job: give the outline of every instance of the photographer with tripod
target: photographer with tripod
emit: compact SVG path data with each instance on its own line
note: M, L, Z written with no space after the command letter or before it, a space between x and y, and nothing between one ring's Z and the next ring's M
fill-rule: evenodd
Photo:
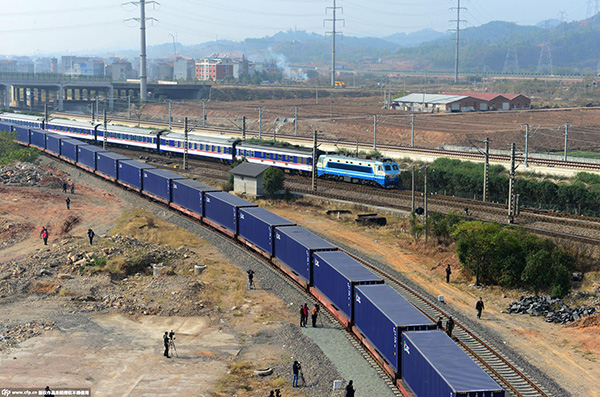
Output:
M293 369L293 377L292 386L294 387L298 387L298 378L300 375L303 382L303 386L305 384L304 377L302 372L301 363L297 361L294 361L292 371Z

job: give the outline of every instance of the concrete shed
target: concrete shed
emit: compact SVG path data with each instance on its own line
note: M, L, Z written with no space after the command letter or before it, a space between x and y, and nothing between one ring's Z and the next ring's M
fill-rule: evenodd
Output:
M230 171L230 173L234 175L234 192L238 193L242 193L254 196L262 196L263 192L262 185L264 172L271 166L260 164L256 164L244 162Z

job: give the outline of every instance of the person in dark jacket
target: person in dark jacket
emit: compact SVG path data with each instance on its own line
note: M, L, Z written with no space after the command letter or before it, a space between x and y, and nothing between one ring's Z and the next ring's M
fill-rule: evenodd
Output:
M476 304L477 316L478 319L482 318L481 317L482 312L484 309L484 303L481 297L480 297Z
M316 304L315 304L312 309L311 315L312 321L312 327L316 327L317 318L319 310L319 306Z
M348 384L345 389L345 397L354 397L355 395L355 390L353 386L353 380L350 380Z
M47 228L44 226L41 231L40 234L40 235L44 242L44 245L47 245L47 242L49 235Z
M65 201L66 201L66 206L68 210L70 209L70 205L71 201L69 197L67 197Z
M449 283L451 273L452 273L451 269L451 265L449 263L446 268L446 282Z
M298 361L294 361L292 371L293 369L293 379L292 386L294 387L298 387L298 376L301 366L299 362Z
M74 194L75 188L74 183L72 183L70 187L70 190L71 194Z
M67 188L68 184L65 182L63 182L62 189L65 194L67 192Z
M306 322L306 319L304 315L304 308L302 305L299 307L300 321L300 327L304 327Z
M442 325L442 318L443 317L439 316L437 321L436 323L437 329L441 330L443 328Z
M453 319L451 315L447 320L446 325L446 332L449 337L452 337L452 332L455 324Z
M89 239L90 245L93 245L93 239L95 235L94 231L92 229L88 229L87 234Z
M251 269L250 268L247 272L248 276L248 289L252 289L253 285L253 279L254 271Z
M168 358L170 358L169 355L169 338L168 333L166 330L163 336L164 350L164 356Z

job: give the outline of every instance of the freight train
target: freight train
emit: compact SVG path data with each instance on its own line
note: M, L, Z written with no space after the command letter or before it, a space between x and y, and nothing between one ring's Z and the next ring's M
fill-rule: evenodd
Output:
M0 113L0 122L13 124L18 127L40 129L98 144L106 139L108 144L152 151L159 153L184 153L186 143L184 134L167 130L157 130L110 125L105 132L101 123L94 124L63 119L53 119L47 122L42 117L10 113ZM311 149L292 146L281 146L265 143L255 143L232 139L189 134L187 151L189 156L232 162L238 159L244 159L252 163L265 164L281 168L292 172L309 173L313 171L313 154ZM317 173L319 177L391 188L396 187L400 180L400 171L397 163L388 158L384 159L363 159L340 156L328 156L322 155L318 158Z
M369 349L403 394L409 396L409 390L419 396L441 396L504 397L505 391L441 330L436 329L434 321L411 304L378 276L334 245L302 227L253 203L210 186L97 147L76 139L27 126L18 126L0 122L0 130L16 132L18 142L24 145L36 147L50 155L71 163L92 173L119 184L186 214L236 240L263 256L314 297Z

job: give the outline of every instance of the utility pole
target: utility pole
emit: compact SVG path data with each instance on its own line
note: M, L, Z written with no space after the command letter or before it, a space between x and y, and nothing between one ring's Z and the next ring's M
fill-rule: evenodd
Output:
M428 221L427 223L428 217L428 202L427 181L427 173L428 167L425 167L424 170L425 171L424 178L424 230L425 244L427 244L428 240Z
M567 154L568 140L568 136L569 122L565 123L565 136L564 155L564 161L567 161Z
M206 119L207 121L206 112L206 102L207 101L203 100L203 127L206 127Z
M461 7L460 4L461 0L457 0L457 7L452 7L451 10L457 10L457 20L452 20L449 22L456 22L456 30L455 28L456 36L455 61L455 70L454 83L457 84L458 82L459 58L459 54L460 32L460 22L466 22L466 20L460 20L460 14L461 10L468 10L464 7Z
M93 124L95 121L95 109L93 101L91 104L91 120Z
M516 186L515 171L515 150L516 146L515 143L512 143L511 148L511 162L510 167L509 186L508 209L508 222L512 224L513 222L514 224L515 210Z
M415 210L415 167L413 164L412 169L412 186L411 205L411 211L414 212Z
M411 147L414 147L415 128L415 116L414 112L411 116Z
M527 167L528 167L528 153L529 147L528 149L529 131L529 124L525 124L525 147L524 166Z
M483 196L483 201L487 203L489 191L489 137L487 137L485 141L485 154L484 173Z
M128 118L130 121L131 117L131 95L128 95Z
M317 173L317 132L315 129L314 133L313 142L312 159L313 157L312 166L312 191L315 192L317 191L317 179L316 181Z
M48 105L46 104L44 104L44 129L47 128L47 124L49 120L48 107Z
M139 5L140 9L140 18L133 18L129 19L139 21L140 25L140 98L141 102L147 100L147 84L146 39L146 21L145 10L146 4L151 4L155 5L160 3L154 1L139 0L137 1L132 1L125 4L130 4ZM148 18L148 20L156 21L156 18Z
M298 128L298 108L299 107L295 106L295 110L294 127L294 136L297 136Z
M262 107L259 107L259 139L262 139Z
M243 116L242 119L242 139L245 140L246 138L246 116Z
M316 87L315 90L315 94L316 104L320 103L319 102L318 91L318 87Z
M106 150L107 142L107 119L106 110L104 110L103 115L104 132L103 133L103 149Z
M96 113L98 116L99 118L99 98L100 97L96 96Z
M377 150L376 147L377 127L377 114L373 115L374 121L374 135L373 150L375 151Z
M169 103L169 130L172 130L172 104L170 100Z
M332 19L324 19L324 24L329 21L332 22L332 32L326 32L332 34L332 59L331 82L331 87L335 87L335 77L336 67L335 60L336 62L335 53L336 45L335 47L336 34L342 33L336 31L336 22L339 20L345 24L345 20L336 18L336 13L339 8L343 13L343 7L336 7L336 0L333 0L333 7L326 7L326 12L328 10L332 10Z
M189 146L188 135L188 119L186 116L184 119L184 141L185 147L184 145L183 162L183 169L186 170L188 169L188 162L187 164L188 156L188 150Z

